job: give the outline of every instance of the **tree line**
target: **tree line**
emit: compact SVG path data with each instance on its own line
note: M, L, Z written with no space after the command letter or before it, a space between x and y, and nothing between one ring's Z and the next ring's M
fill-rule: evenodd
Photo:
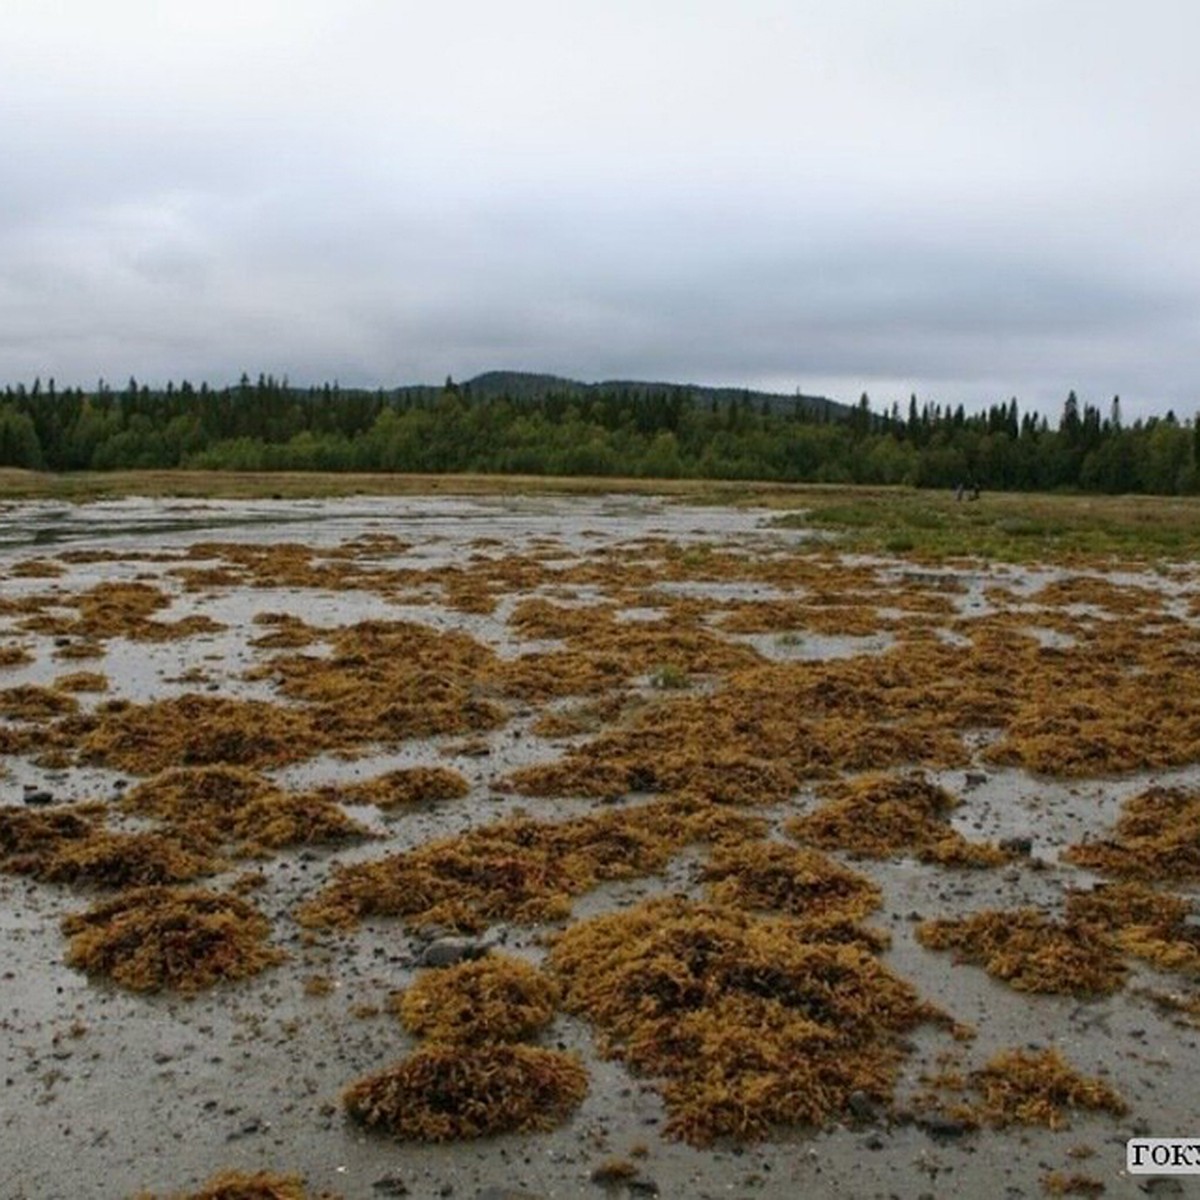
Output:
M865 394L853 408L755 400L749 393L731 400L703 399L686 387L630 385L546 392L537 396L473 395L469 384L370 391L329 385L301 389L268 375L219 389L184 382L153 390L132 379L126 388L56 389L53 382L6 387L0 401L0 465L52 471L173 468L196 469L522 473L527 474L714 478L1023 490L1058 490L1183 494L1200 492L1200 420L1180 421L1174 413L1125 424L1116 398L1105 412L1069 394L1056 424L1019 408L1015 398L977 413L917 401L876 412Z

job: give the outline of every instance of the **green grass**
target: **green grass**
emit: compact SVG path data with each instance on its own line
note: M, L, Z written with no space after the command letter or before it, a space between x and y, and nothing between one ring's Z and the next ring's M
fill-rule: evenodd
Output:
M776 523L782 527L813 527L835 534L838 547L866 553L897 554L929 561L971 557L1010 562L1082 560L1116 560L1139 563L1200 557L1200 498L1077 496L1036 494L991 494L975 502L955 500L952 494L901 489L843 489L843 494L797 497L797 511L781 514Z
M685 689L691 687L691 681L685 670L676 664L668 663L659 667L651 673L650 683L653 688L661 690L668 690Z

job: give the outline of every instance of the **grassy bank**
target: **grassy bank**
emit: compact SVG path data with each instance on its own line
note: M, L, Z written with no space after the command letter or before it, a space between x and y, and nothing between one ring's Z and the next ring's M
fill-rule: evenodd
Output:
M826 493L807 498L808 510L786 513L778 519L781 526L814 526L838 535L839 546L858 550L934 560L971 556L1006 562L1113 560L1140 563L1194 559L1200 554L1200 502L1193 498L1068 496L1040 494L991 494L977 501L956 501L952 493L898 489L842 489L839 494Z

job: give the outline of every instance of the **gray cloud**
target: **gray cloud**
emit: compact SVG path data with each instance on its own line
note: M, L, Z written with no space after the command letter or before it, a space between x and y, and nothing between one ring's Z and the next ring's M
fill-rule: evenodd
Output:
M1152 0L1134 10L1113 0L981 0L977 3L762 0L735 8L702 0L572 6L541 0L432 6L367 0L160 5L146 0L9 0L0 52L0 103L14 116L0 130L0 378L229 379L246 370L369 384L438 379L498 366L593 377L644 377L819 390L850 400L866 387L881 403L917 394L968 406L1011 396L1054 413L1069 387L1099 403L1120 391L1128 417L1200 405L1195 345L1200 326L1200 138L1193 117L1200 88L1191 60L1200 14L1187 0Z

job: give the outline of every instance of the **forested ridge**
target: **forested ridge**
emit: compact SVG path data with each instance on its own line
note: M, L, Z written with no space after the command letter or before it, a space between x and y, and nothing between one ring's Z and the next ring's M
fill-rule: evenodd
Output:
M1104 411L1069 394L1056 423L1020 409L1015 399L978 413L917 401L876 412L865 395L852 409L820 398L632 383L581 385L548 376L488 375L466 384L370 391L335 385L299 389L268 375L220 389L183 383L153 390L131 379L125 388L56 389L52 381L6 387L0 402L0 465L55 471L184 468L202 469L518 473L524 474L717 478L1026 490L1072 490L1172 494L1200 492L1200 421L1167 416L1123 423L1117 398Z

